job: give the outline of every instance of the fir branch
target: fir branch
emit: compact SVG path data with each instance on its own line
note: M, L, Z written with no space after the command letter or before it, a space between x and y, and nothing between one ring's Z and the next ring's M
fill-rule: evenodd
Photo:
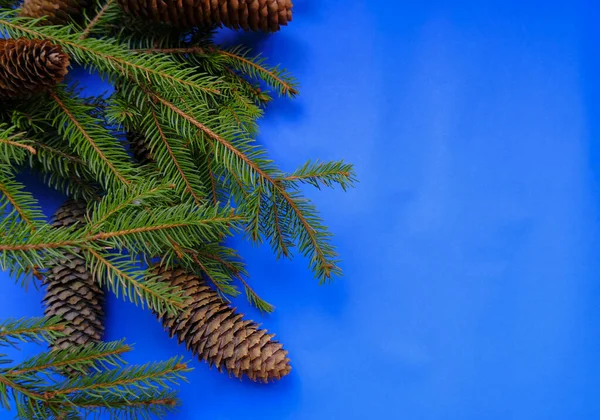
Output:
M171 190L175 187L171 184L162 184L158 185L152 180L137 184L134 188L129 190L119 189L115 190L109 195L107 195L95 206L89 228L91 230L97 229L108 220L117 215L126 208L131 207L138 208L143 205L156 204L164 205L172 203L175 199Z
M206 135L208 139L215 142L224 148L243 163L247 168L251 170L247 175L257 174L262 178L272 183L275 181L267 174L245 154L236 148L224 138L220 136L206 125L198 121L191 115L187 113L168 100L155 93L148 91L150 97L160 103L173 113L197 128L202 133Z
M231 279L235 278L243 284L248 302L263 312L270 313L274 311L274 306L268 303L257 294L244 278L248 274L244 268L237 254L232 250L223 246L207 245L196 250L187 252L192 253L194 261L200 266L204 274L212 272L218 272L221 279L227 279L224 283L228 285L228 290L232 289L236 292L231 293L222 289L213 279L209 277L222 294L226 294L235 297L239 294L236 287L230 284Z
M171 123L158 115L156 111L156 105L152 103L146 98L141 102L136 102L140 105L136 112L130 112L126 111L136 105L128 103L125 97L129 93L124 87L118 96L116 102L109 110L113 120L124 127L125 131L139 134L144 140L152 156L152 163L160 173L164 181L172 183L179 194L185 197L191 197L197 205L203 205L206 201L205 185L201 176L201 172L189 149L189 146L179 134L170 127Z
M152 121L156 130L159 135L162 142L178 174L185 184L185 189L193 198L197 205L202 205L203 200L196 194L195 190L192 185L192 182L186 173L183 169L181 164L173 148L169 143L169 141L166 137L160 122L153 107L152 107L151 111L152 117Z
M337 254L329 239L331 235L323 224L314 205L307 199L303 197L296 191L288 191L281 187L281 184L275 184L271 191L271 200L281 199L286 206L284 219L289 224L285 229L299 244L299 249L305 256L309 258L311 267L315 272L321 283L330 280L333 275L341 275L341 270L337 265Z
M197 256L217 262L224 270L228 272L230 276L235 277L248 274L245 269L242 261L240 257L233 249L221 245L211 244L199 248L193 251Z
M243 72L254 78L262 80L271 86L277 89L280 94L284 96L294 97L298 95L297 83L287 72L276 67L269 67L265 65L265 60L259 56L251 58L248 57L248 50L241 47L237 47L229 49L223 49L215 48L213 51L228 58L233 68Z
M41 175L42 180L47 186L56 190L71 198L87 201L93 200L97 198L99 193L99 186L92 182L85 181L80 177L75 175L67 177L63 177L61 174L47 170L45 171L39 171L39 175Z
M218 198L217 186L217 182L214 171L213 172L212 165L212 159L210 155L207 155L207 160L206 165L208 174L210 181L212 195L213 203L214 205L218 205L219 197Z
M107 0L106 4L98 11L96 15L86 26L78 39L82 40L86 39L94 28L101 20L108 11L113 4L115 0Z
M245 291L248 301L262 312L271 313L275 310L275 307L262 299L249 285L242 276L237 277L244 286Z
M220 90L215 87L215 80L210 80L206 84L206 77L202 77L188 68L174 64L168 57L154 56L143 56L134 54L113 39L105 38L100 40L91 38L79 39L80 34L72 34L69 27L64 28L35 26L36 21L26 18L15 18L13 12L0 12L0 31L13 37L24 37L36 39L45 39L59 45L75 60L80 64L88 66L93 65L100 73L114 77L119 76L132 79L139 83L144 84L150 82L154 86L165 91L175 91L182 95L188 94L198 98L204 98L208 95L219 94Z
M223 298L226 298L226 295L236 296L240 293L235 288L230 285L231 281L230 277L227 276L220 272L211 270L200 261L197 254L191 252L192 259L196 263L203 273L211 282L218 290Z
M126 368L122 371L112 370L87 376L81 376L64 382L56 387L48 387L45 391L48 398L65 397L74 394L81 393L85 395L96 396L111 395L114 389L120 389L125 392L135 393L139 395L152 396L154 392L164 387L168 383L174 384L183 379L183 373L191 371L181 358L174 358L168 361L155 363L150 363L140 366Z
M337 265L337 255L328 240L330 235L326 230L316 212L314 206L296 192L286 190L283 182L270 174L247 155L207 126L166 99L154 92L146 91L147 94L157 102L161 104L176 117L195 127L204 134L204 138L218 146L223 153L222 162L229 166L231 171L239 170L241 164L242 170L248 180L252 180L254 175L258 176L260 182L267 185L273 200L281 199L286 207L286 218L290 220L288 231L300 242L300 250L310 258L310 263L321 282L325 281L331 278L333 274L340 275L341 271ZM238 161L237 165L231 161ZM275 243L282 244L281 240Z
M0 251L30 251L49 250L73 247L84 244L87 242L85 238L70 240L40 241L31 241L31 243L25 243L21 244L11 243L0 244ZM12 238L8 235L6 235L7 242L12 242ZM38 239L40 235L36 235L36 239ZM90 238L93 239L101 239L99 238Z
M271 226L272 228L269 235L273 249L277 250L278 256L279 257L283 256L289 259L292 255L290 249L293 245L292 241L287 231L282 228L282 220L284 220L287 215L284 213L280 213L277 196L274 196L271 202L271 209L265 213L272 217L272 221L270 220L267 226Z
M96 178L82 159L74 153L68 142L49 124L40 131L32 130L29 134L33 145L37 151L36 155L30 155L27 163L34 173L40 176L47 185L65 193L68 197L84 199L86 201L93 201L99 193L99 186L95 179ZM40 112L39 116L45 120L48 112Z
M298 182L312 185L319 189L323 186L328 187L333 187L336 183L345 191L349 188L354 186L356 179L353 165L344 163L343 161L325 162L311 162L309 161L293 173L282 178L282 181L289 182Z
M272 99L268 94L262 91L259 87L255 86L251 83L245 78L241 76L233 70L227 67L226 70L235 80L241 84L243 88L242 90L250 93L249 97L254 99L254 102L261 105L265 105L271 101ZM242 101L246 106L250 107L251 105L244 100L244 98L235 91L235 93L240 101ZM257 114L257 118L258 116L261 114Z
M2 375L0 375L0 384L2 384L9 388L13 389L14 391L18 392L31 399L40 400L44 399L44 395L40 393L34 392L25 387ZM2 393L5 394L5 392Z
M34 141L34 143L37 148L47 152L50 155L67 160L74 164L78 165L85 166L85 162L78 157L67 153L59 149L48 144L45 144L39 141Z
M85 410L95 413L98 417L104 414L109 414L111 419L148 418L152 418L150 416L161 418L172 412L180 405L180 401L176 398L176 394L171 392L163 392L150 396L142 395L128 396L124 398L118 396L108 395L104 395L100 397L91 396L70 398L70 403Z
M9 146L9 148L18 148L23 149L34 155L36 154L36 150L32 146L12 140L9 138L4 138L2 137L2 133L0 133L0 143L1 143L6 146ZM8 157L9 155L10 154L5 151L0 154L4 158Z
M298 95L297 83L287 72L276 67L269 67L264 64L265 60L258 56L251 58L248 57L248 50L241 47L237 47L229 49L215 48L216 47L207 48L200 46L191 46L193 47L159 48L149 48L132 50L139 53L168 54L209 54L211 53L225 57L230 65L235 69L244 73L256 79L264 80L264 82L277 89L281 95L293 97Z
M17 127L13 126L8 128L5 124L0 124L0 164L7 165L22 162L27 154L36 155L36 150L31 145L31 141L24 139L25 133L22 132L16 133Z
M153 233L175 232L179 234L179 242L190 242L184 238L193 231L205 240L219 239L220 234L211 232L206 228L211 227L220 230L222 234L228 233L231 227L243 220L243 216L236 216L226 209L224 212L218 209L196 208L185 205L180 205L157 210L155 214L160 213L158 220L162 217L169 221L157 222L155 218L146 214L134 219L135 215L130 213L115 221L111 230L81 236L66 228L54 229L55 234L47 241L41 240L43 236L48 239L47 231L39 235L37 231L23 242L19 243L15 239L22 236L17 233L12 232L0 238L0 251L8 252L13 251L34 251L58 249L67 249L73 247L88 245L97 242L107 242L112 239L114 244L118 243L118 249L128 249L123 244L154 242L163 235L153 237ZM195 243L201 239L197 238L189 238ZM140 226L130 227L132 223ZM87 227L82 231L88 231ZM135 245L132 249L138 249ZM189 211L193 213L184 214Z
M172 240L184 248L194 248L204 243L219 240L235 231L244 220L242 216L234 214L230 208L198 207L192 204L157 207L149 212L142 208L127 207L101 224L92 226L88 225L81 229L41 227L31 233L19 228L18 223L7 219L0 220L0 231L7 232L0 237L0 268L10 269L18 279L31 274L31 267L47 268L53 259L66 259L72 254L80 255L81 249L93 249L97 252L104 248L120 251L127 250L133 255L162 256L168 260L175 257Z
M132 52L144 54L197 54L204 54L208 51L204 47L198 46L193 46L191 47L186 47L164 48L153 48L135 49L131 49Z
M137 270L125 256L105 256L91 247L84 249L87 253L86 261L95 278L100 284L108 286L117 297L122 294L126 298L143 308L147 305L151 309L159 313L169 312L176 313L182 309L183 301L181 291L166 285L162 282L158 281L143 270Z
M211 181L217 183L217 181L222 184L222 188L225 189L223 194L229 201L231 196L236 201L241 203L245 202L249 199L249 195L248 189L235 171L228 171L225 175L223 166L219 167L218 157L215 153L215 145L211 142L207 142L208 149L205 154L201 154L198 159L204 158L211 164L207 167L212 175L211 177ZM256 185L256 189L260 188L260 185Z
M258 186L252 195L248 197L244 205L248 212L248 213L252 215L246 227L246 232L250 237L251 240L256 243L262 243L262 238L261 233L262 229L262 225L261 221L262 217L263 200L264 192L262 186Z
M124 150L97 119L87 114L90 110L82 101L71 96L67 92L53 93L49 94L64 116L58 113L52 116L56 119L58 131L63 133L80 155L84 156L86 163L97 175L99 182L110 185L117 181L127 186L131 185L127 156ZM77 112L73 109L79 106Z
M29 163L30 168L34 170L34 173L39 174L47 185L53 188L63 192L69 197L82 199L85 201L94 201L98 196L100 186L96 183L94 175L90 171L85 162L78 157L67 152L68 145L61 144L61 140L58 136L53 138L34 140L34 144L39 152L35 156L30 156Z
M0 220L0 232L5 232L0 237L0 268L4 270L10 270L11 274L15 276L17 280L22 279L25 286L30 275L46 267L49 260L65 258L68 253L76 253L77 241L73 240L72 233L64 229L54 229L48 225L42 226L34 231L24 229L10 217Z
M54 318L48 318L10 319L3 321L0 325L0 345L4 345L9 344L14 345L15 341L40 343L38 342L48 342L52 341L64 333L64 325L60 323L60 318Z
M25 191L25 186L15 180L13 175L9 172L7 168L0 168L0 217L9 218L14 214L16 215L18 220L22 221L28 229L35 230L45 223L45 217L41 210L37 201L31 194Z
M21 377L48 370L59 371L64 367L68 367L82 372L89 373L89 368L98 371L115 367L119 367L124 361L121 356L133 349L129 346L124 344L122 340L115 342L107 342L95 344L73 349L57 350L47 353L43 353L28 359L17 366L4 371L3 374L8 377Z
M190 226L192 224L185 222L172 222L170 223L162 223L146 226L142 226L135 228L131 228L120 230L99 233L90 237L89 242L100 241L105 241L110 239L141 236L145 234L160 231L174 230ZM215 218L209 221L215 223L227 223L233 219L223 217L225 218Z
M163 415L173 410L179 403L169 386L183 379L183 374L189 370L179 357L165 362L151 363L140 366L124 367L123 354L132 349L120 341L43 353L33 357L18 365L0 369L0 406L9 409L13 402L18 418L53 419L81 418L84 414L105 413L114 418L146 418L150 415ZM20 339L24 341L48 341L56 338L58 325L56 319L39 319L4 321L0 330L0 342L11 343L7 337ZM67 367L85 373L68 379L62 378L56 373ZM0 354L0 364L9 364Z

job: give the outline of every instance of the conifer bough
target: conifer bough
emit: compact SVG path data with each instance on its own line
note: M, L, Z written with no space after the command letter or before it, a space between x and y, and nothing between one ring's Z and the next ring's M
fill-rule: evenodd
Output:
M44 40L31 40L20 38L18 39L0 40L0 101L9 99L26 98L45 90L50 89L63 80L64 76L68 73L69 57L63 51L61 47Z
M154 270L161 280L182 289L186 295L185 310L179 316L167 315L162 316L163 325L170 333L171 337L176 335L180 343L185 342L188 349L200 358L221 371L226 370L229 374L241 379L244 375L256 382L267 382L280 379L291 372L290 361L281 343L273 340L274 334L268 334L266 330L259 329L257 324L248 320L242 320L243 316L225 304L215 291L204 283L201 278L180 268L170 269L160 266Z
M21 10L21 16L36 18L46 17L45 23L57 25L69 23L70 18L77 18L82 14L84 9L89 6L89 0L24 0Z
M66 322L64 334L52 342L53 349L62 350L101 342L104 329L104 311L103 307L104 299L103 291L94 279L92 274L87 270L85 260L76 255L72 255L67 259L59 260L54 266L49 268L47 276L44 282L47 288L44 300L46 306L45 315L49 317L58 316ZM85 224L86 205L83 201L68 200L57 211L54 216L53 227L71 227L77 224Z
M42 420L98 418L103 414L112 419L147 419L154 415L163 417L174 410L179 402L175 394L169 390L169 384L178 382L189 369L179 358L137 366L126 366L123 355L131 351L131 347L119 341L41 353L15 364L4 355L4 347L18 348L19 342L43 343L58 339L63 335L65 325L57 318L33 318L17 320L7 320L0 322L0 408L8 410L15 409L16 418ZM65 378L55 373L68 367L78 372L90 373Z
M222 302L221 297L238 296L242 286L251 304L268 313L273 308L259 297L245 280L248 274L238 253L222 244L225 237L243 230L250 241L270 244L277 257L293 257L293 247L306 258L316 278L323 282L341 273L331 235L310 200L303 195L302 186L351 188L355 180L354 168L342 161L309 161L291 173L282 171L255 139L268 94L256 88L264 85L283 96L295 97L297 82L284 68L266 65L266 60L242 48L224 48L215 44L212 31L202 30L220 26L273 32L291 20L292 3L287 0L107 0L96 3L98 14L85 21L85 29L74 24L65 27L45 26L29 18L18 18L16 9L0 9L0 32L22 48L18 55L0 48L0 103L11 94L31 93L51 88L65 75L69 59L99 74L117 87L113 95L96 98L81 98L77 89L59 86L38 101L18 101L0 109L0 225L0 267L10 271L25 284L32 274L49 276L49 313L66 315L66 321L102 317L96 294L74 295L90 279L158 314L168 331L202 359L233 376L264 382L280 379L291 371L287 352L272 336ZM51 185L72 198L101 196L81 229L49 227L35 199L15 177L28 161ZM84 324L85 337L76 329L76 343L97 340L96 325ZM65 212L56 218L66 227L83 215L83 205L78 214ZM41 3L78 15L80 9L59 8L76 2L66 0ZM140 269L139 262L155 262L154 257L161 257L159 268ZM96 383L110 378L103 375L85 382L96 392ZM58 57L61 65L48 66L44 60ZM85 401L104 408L108 399ZM59 12L40 8L50 20ZM59 292L50 292L50 287L68 285ZM127 145L119 136L129 132ZM105 343L82 347L90 350ZM184 368L175 363L170 370ZM126 12L141 19L128 18ZM82 253L84 260L73 257Z
M224 26L235 29L270 32L275 32L292 20L292 11L293 5L291 0L118 0L120 5L127 13L159 23L164 23L179 27L202 26L200 27Z

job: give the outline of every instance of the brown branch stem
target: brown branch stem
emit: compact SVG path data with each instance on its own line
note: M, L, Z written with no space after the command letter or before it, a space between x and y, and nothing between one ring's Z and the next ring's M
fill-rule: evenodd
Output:
M14 369L9 370L6 374L9 375L16 376L35 371L38 371L54 367L54 368L76 363L83 363L83 362L96 360L100 358L118 355L131 351L131 347L127 346L124 346L115 350L107 351L103 353L99 354L90 355L83 357L75 358L67 360L60 362L52 362L42 365L25 368L16 370Z
M109 383L107 382L102 382L91 384L87 386L67 388L47 393L52 397L63 395L67 395L82 391L110 387L119 387L146 380L156 377L156 373L152 372L148 372L147 374L137 377L118 380ZM187 364L178 364L168 371L163 373L176 373L187 369Z
M33 399L47 401L47 395L41 394L31 391L24 387L14 382L2 375L0 375L0 382L6 386L15 390Z
M97 24L107 11L108 9L112 4L114 0L108 0L107 2L94 18L87 26L78 39L83 40L87 38L91 32L91 31Z
M15 147L21 148L26 150L32 154L34 155L37 153L35 149L35 148L32 147L9 139L0 139L0 143L2 143Z
M0 251L28 251L60 248L88 244L94 242L133 234L165 230L188 226L188 223L175 223L173 224L168 224L135 228L111 232L103 232L81 238L76 240L53 242L36 244L14 245L10 245L0 244ZM228 217L214 218L198 221L203 224L211 222L215 223L237 221L244 220L241 216L232 215Z

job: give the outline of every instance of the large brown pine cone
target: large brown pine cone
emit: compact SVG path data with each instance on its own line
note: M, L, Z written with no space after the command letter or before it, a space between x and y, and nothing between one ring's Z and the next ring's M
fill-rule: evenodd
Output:
M68 23L71 17L76 20L82 15L85 8L89 6L90 0L24 0L20 14L22 16L36 18L46 17L46 24L60 25Z
M68 71L69 57L62 51L61 47L44 40L29 40L21 38L18 39L0 40L0 101L9 99L26 98L32 95L51 88L63 80Z
M164 23L180 27L202 26L203 27L224 26L236 29L271 32L277 31L292 20L292 11L293 5L291 0L118 0L119 4L127 13L159 23Z
M185 341L188 349L201 359L207 361L211 366L215 365L219 371L227 370L230 375L240 378L245 375L253 381L266 382L280 379L291 372L290 362L281 343L272 339L274 334L268 334L266 330L259 329L257 324L251 321L242 319L242 315L237 313L222 301L220 297L196 275L191 274L180 268L168 269L159 265L154 271L161 279L171 285L182 289L186 297L183 311L179 316L167 315L162 316L163 325L170 333L171 337L177 335L180 344Z
M103 307L104 299L104 292L94 280L93 276L86 268L85 261L81 258L73 255L69 259L59 260L54 266L49 268L47 276L44 282L46 286L46 295L44 299L46 305L45 316L59 316L67 323L64 336L59 338L52 344L52 348L61 350L100 342L104 331L104 311ZM69 200L58 209L54 216L53 227L66 227L85 223L86 205L82 201Z

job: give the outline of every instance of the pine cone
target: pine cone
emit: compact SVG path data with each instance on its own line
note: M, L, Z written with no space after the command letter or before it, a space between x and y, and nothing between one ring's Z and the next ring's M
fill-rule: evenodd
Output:
M171 337L177 335L180 344L185 341L188 349L201 359L207 361L211 366L215 365L219 371L225 370L239 379L244 375L252 380L266 383L286 376L291 370L287 353L279 342L272 339L274 335L267 334L266 330L260 330L257 324L251 321L245 320L231 308L222 301L220 297L197 276L189 273L182 269L169 269L159 266L155 270L162 280L183 290L187 298L184 304L186 310L178 316L166 314L162 318L163 325L170 333Z
M20 16L36 18L46 17L45 24L62 25L68 23L70 18L77 19L83 14L84 9L90 5L90 0L25 0L22 6Z
M138 163L142 164L146 164L153 161L152 154L148 143L145 137L137 133L129 132L127 134L127 141L129 145L130 150L134 158Z
M32 95L51 88L61 81L68 72L69 58L60 47L43 40L28 40L20 37L19 39L0 40L0 100L7 99L26 98Z
M269 32L275 32L292 20L292 9L293 5L291 0L117 0L126 13L160 23L164 23L179 27L203 26L201 27L224 26L229 28Z
M100 342L104 329L103 321L104 317L103 305L104 301L104 292L94 280L92 275L86 268L85 261L76 255L68 259L58 261L55 266L49 268L47 276L44 282L46 286L46 295L44 299L46 305L45 316L60 316L67 324L65 331L65 336L59 338L52 344L52 348L61 350L76 346L81 346ZM82 201L69 200L58 209L54 216L53 227L65 227L72 226L78 223L85 223L86 205Z

